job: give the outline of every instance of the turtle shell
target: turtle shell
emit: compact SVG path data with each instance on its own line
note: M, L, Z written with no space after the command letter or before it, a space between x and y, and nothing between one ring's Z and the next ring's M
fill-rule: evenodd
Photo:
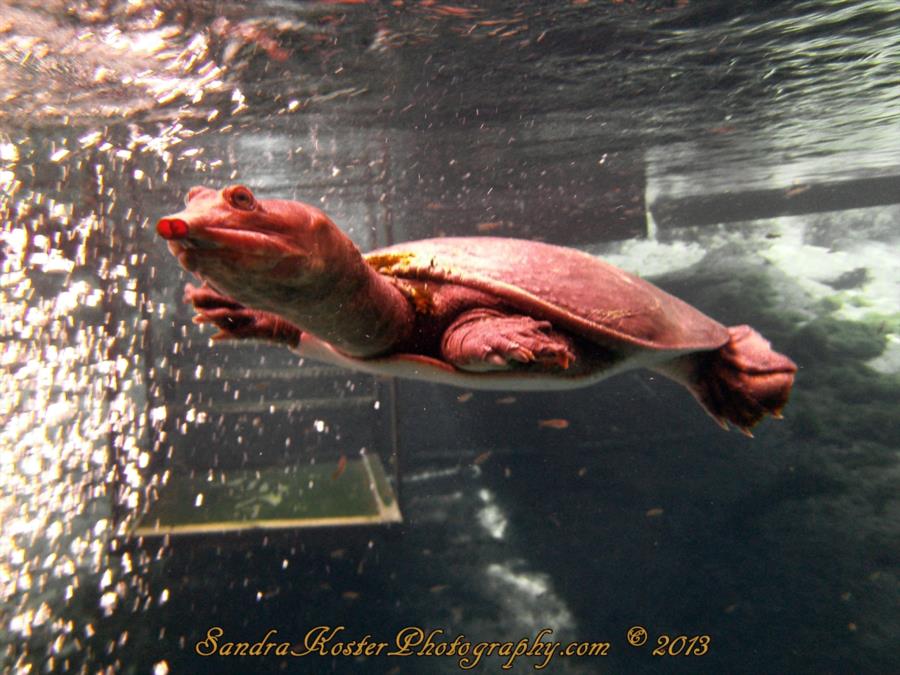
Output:
M725 344L729 338L728 329L693 307L634 275L578 250L525 240L490 237L448 237L407 242L374 251L364 257L380 273L398 278L458 284L491 293L525 314L552 322L558 326L596 342L633 345L644 349L683 351L713 350Z

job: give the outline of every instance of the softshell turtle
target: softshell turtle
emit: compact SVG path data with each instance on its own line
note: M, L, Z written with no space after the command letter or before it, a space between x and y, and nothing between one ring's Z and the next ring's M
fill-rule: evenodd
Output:
M494 237L448 237L402 243L364 255L326 215L310 205L286 200L257 200L247 187L235 184L220 191L204 187L191 188L183 211L160 220L156 228L182 266L204 282L203 287L186 286L185 300L197 309L196 323L214 323L220 330L213 338L258 338L285 344L301 355L367 372L427 380L478 389L549 390L583 387L633 367L647 367L685 385L714 419L727 429L729 422L746 432L767 414L779 417L793 383L796 365L749 326L726 327L646 281L580 251L536 242Z

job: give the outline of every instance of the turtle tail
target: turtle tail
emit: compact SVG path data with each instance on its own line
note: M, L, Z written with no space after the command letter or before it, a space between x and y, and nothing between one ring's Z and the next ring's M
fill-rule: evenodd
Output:
M728 327L730 340L717 351L696 353L682 358L674 368L666 369L666 373L686 386L709 414L726 430L730 422L748 436L752 436L750 429L767 415L781 419L781 412L788 400L797 367L790 358L771 349L769 342L748 325Z

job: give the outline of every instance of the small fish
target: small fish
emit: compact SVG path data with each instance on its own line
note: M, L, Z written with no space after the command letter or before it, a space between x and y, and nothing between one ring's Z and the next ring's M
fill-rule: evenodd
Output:
M538 426L541 428L545 428L561 430L569 427L569 421L561 418L553 418L549 419L544 419L539 421Z
M483 222L476 225L477 231L484 233L494 231L502 227L502 222Z
M509 405L515 403L517 399L513 396L508 396L506 397L495 399L495 403L502 405Z
M527 30L527 26L521 26L509 31L504 32L500 34L500 38L508 38L514 36L523 32Z
M337 462L337 466L331 477L333 481L338 479L342 475L346 469L347 464L347 460L346 455L342 454Z
M474 396L473 392L466 392L457 396L457 402L464 403L470 400Z
M429 588L429 592L436 594L442 592L448 588L448 584L439 584L433 586Z
M664 510L658 507L654 507L646 511L645 516L648 517L658 517L664 514Z
M347 600L355 600L359 598L360 594L354 591L346 591L342 593L342 597Z
M463 7L451 5L437 5L432 9L435 13L447 16L454 16L462 18L472 18L477 10L475 10Z
M585 476L587 472L587 468L586 467L582 467L578 470L577 474L580 478Z
M790 198L797 196L804 193L810 189L810 185L797 185L788 189L785 193L785 197Z
M476 456L472 463L476 465L481 465L489 459L492 454L492 451L486 451Z

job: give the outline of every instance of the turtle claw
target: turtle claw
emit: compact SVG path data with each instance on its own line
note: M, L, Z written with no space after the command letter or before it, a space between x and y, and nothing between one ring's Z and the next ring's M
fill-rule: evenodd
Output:
M528 363L536 360L535 355L532 351L514 342L512 342L506 358L499 354L503 364L510 360L514 360L521 363Z
M300 342L301 330L276 315L246 307L233 299L223 295L206 285L199 288L187 283L185 288L184 301L193 305L197 313L192 319L193 324L213 324L219 329L210 339L215 342L230 340L257 339L294 346Z
M539 350L534 360L537 362L550 367L556 367L567 370L575 359L575 356L566 344L559 346L555 344L551 344Z
M235 300L216 291L205 282L202 286L197 287L189 283L185 285L183 297L183 302L187 304L192 304L197 310L208 308L212 309L219 308L241 309L245 307Z
M730 431L731 428L727 420L723 417L712 415L715 422L725 431ZM750 427L734 424L734 427L744 435L749 438L755 438L750 428Z
M442 352L446 360L465 370L510 370L517 366L535 366L544 370L568 369L575 359L570 341L554 331L550 322L521 315L510 315L487 309L475 309L461 315L446 331L442 340Z

